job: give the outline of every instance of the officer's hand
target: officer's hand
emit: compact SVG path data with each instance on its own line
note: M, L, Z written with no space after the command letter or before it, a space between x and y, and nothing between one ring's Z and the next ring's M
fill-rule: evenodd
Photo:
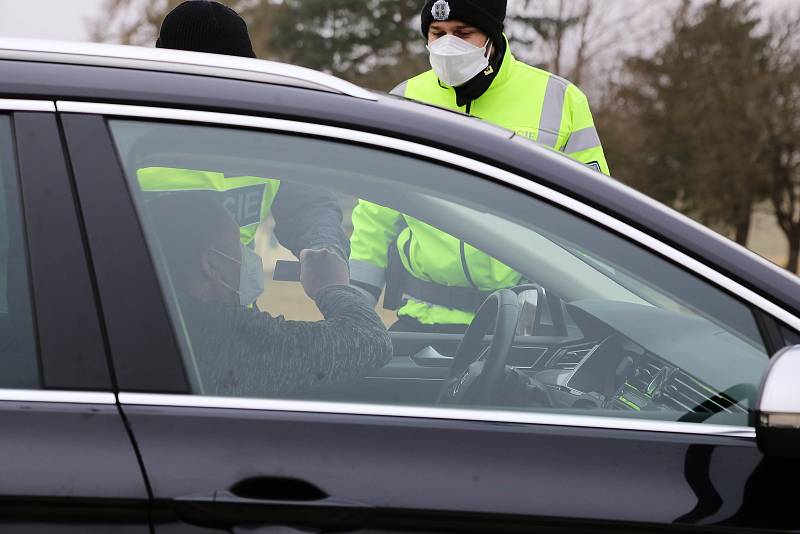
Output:
M300 281L307 295L313 299L323 288L334 285L349 285L349 270L347 262L336 252L326 249L315 250L305 249L300 252L299 257L301 268Z

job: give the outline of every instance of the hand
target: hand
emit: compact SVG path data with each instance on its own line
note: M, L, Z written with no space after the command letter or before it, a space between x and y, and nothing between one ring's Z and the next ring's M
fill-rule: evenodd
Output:
M307 295L313 299L323 288L335 285L349 285L349 270L347 262L336 252L326 249L313 250L305 249L300 252L299 257L301 268L300 281Z

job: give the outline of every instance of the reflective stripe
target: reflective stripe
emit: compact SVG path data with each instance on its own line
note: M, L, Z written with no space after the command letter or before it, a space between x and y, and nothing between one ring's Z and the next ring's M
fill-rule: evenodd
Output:
M572 133L564 150L565 154L572 154L601 146L601 141L598 133L595 127L589 127Z
M406 80L398 85L393 89L391 90L390 94L398 96L405 96L407 85L408 87L408 80Z
M552 148L557 148L559 130L560 132L566 93L569 83L565 80L552 74L548 81L539 124L539 132L537 141Z
M374 287L383 288L385 281L385 270L370 262L361 260L350 260L349 264L350 268L350 276L351 280L367 284Z

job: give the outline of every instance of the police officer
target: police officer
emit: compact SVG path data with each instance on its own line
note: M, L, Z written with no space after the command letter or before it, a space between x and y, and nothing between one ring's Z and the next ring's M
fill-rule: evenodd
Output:
M213 191L239 225L241 240L244 245L252 245L258 226L271 213L275 221L275 235L280 243L301 259L301 275L305 282L304 287L314 289L314 280L320 276L318 262L304 261L310 250L329 249L345 262L349 253L349 242L341 226L342 212L336 196L328 192L287 182L283 183L270 177L230 176L221 173L199 169L182 169L166 167L143 167L138 170L139 185L145 194L153 197L165 194L190 193L194 191ZM201 52L256 58L245 22L235 11L217 2L201 0L183 2L168 14L162 23L156 47Z
M553 74L517 61L511 52L504 30L507 0L430 0L423 7L421 16L422 34L427 40L432 69L400 84L391 93L473 115L565 153L589 166L608 175L609 170L585 95L573 84ZM501 263L454 237L388 208L361 200L353 213L354 232L351 241L351 282L369 291L377 299L386 283L390 309L399 304L398 321L392 329L408 331L463 331L474 316L474 311L491 291L520 283L520 275Z

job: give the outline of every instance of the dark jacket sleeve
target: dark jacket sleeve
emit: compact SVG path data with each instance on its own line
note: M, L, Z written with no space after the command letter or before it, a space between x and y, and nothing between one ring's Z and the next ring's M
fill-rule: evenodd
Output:
M326 190L295 183L283 181L281 184L271 210L275 223L275 235L279 242L296 256L304 249L332 248L340 253L346 261L349 257L350 245L342 227L342 211L338 200L334 194Z
M383 323L357 290L346 286L332 286L321 291L315 299L326 320L315 322L292 321L251 310L204 304L192 309L190 302L184 312L204 393L210 395L237 396L286 396L326 384L342 382L361 377L384 366L392 357L392 342Z

